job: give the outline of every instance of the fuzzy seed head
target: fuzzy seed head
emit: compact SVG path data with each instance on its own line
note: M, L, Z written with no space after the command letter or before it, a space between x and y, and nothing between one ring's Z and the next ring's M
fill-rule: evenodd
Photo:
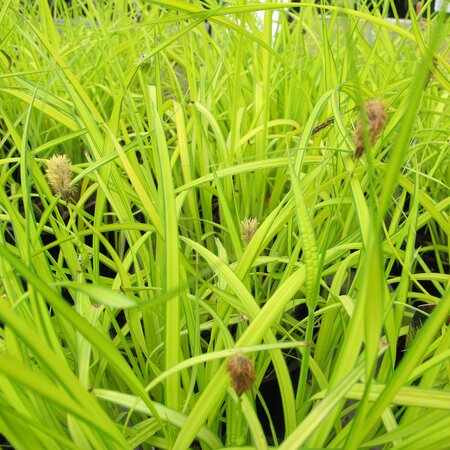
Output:
M243 392L251 388L256 378L256 374L254 368L254 361L251 360L243 353L239 351L229 359L227 363L227 370L231 379L231 386L239 397L243 394Z
M421 10L422 10L423 6L423 1L419 1L415 6L415 9L416 15L419 15Z
M365 150L364 133L366 125L370 137L371 145L375 144L378 137L384 129L387 120L386 109L386 105L378 100L372 100L365 103L364 107L366 116L366 123L360 118L355 130L353 139L355 144L355 152L354 154L355 158L360 158Z
M433 70L436 69L438 62L436 58L433 58L432 63L432 67L428 72L427 76L425 80L424 88L427 88L430 84L431 82L434 78L434 74Z
M247 245L253 237L257 230L259 225L259 223L257 219L253 217L251 217L243 220L240 224L240 232L241 238L244 244Z
M48 184L52 189L54 193L61 196L66 201L70 201L72 197L74 186L71 185L72 175L72 167L71 160L65 155L53 155L47 162L47 167L46 172Z

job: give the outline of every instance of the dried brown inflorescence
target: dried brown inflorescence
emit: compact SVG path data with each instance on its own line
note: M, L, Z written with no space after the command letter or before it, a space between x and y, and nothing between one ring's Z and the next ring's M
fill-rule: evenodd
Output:
M353 138L355 145L355 152L354 154L355 158L360 158L365 150L365 139L364 132L366 127L370 138L371 146L375 144L378 137L384 129L387 120L386 107L384 103L378 100L371 100L365 103L364 108L366 116L366 121L361 117L356 127Z
M247 390L251 388L256 378L256 374L254 368L254 361L251 360L243 353L239 351L229 359L227 363L227 370L231 379L231 386L239 397Z
M419 16L418 21L419 21L419 25L423 28L426 28L426 25L427 23L423 15L420 15L421 10L422 12L423 6L423 1L419 1L415 6L415 10L416 16Z
M240 232L241 238L244 244L247 245L253 237L257 230L259 223L257 219L253 217L251 217L243 220L240 224Z
M437 67L438 62L436 58L434 57L432 61L432 67L429 71L425 80L424 88L427 88L430 84L431 82L434 78L434 71Z
M51 187L54 193L61 196L64 201L71 201L74 190L74 186L70 184L72 180L72 167L71 160L65 155L53 155L47 162L47 166L46 173L49 186Z
M423 6L423 1L420 1L416 3L415 9L416 15L419 15L421 10L422 10Z

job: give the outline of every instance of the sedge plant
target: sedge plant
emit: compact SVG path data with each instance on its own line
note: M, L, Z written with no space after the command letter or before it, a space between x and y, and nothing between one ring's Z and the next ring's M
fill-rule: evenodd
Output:
M444 448L450 440L450 400L449 155L449 22L445 13L435 13L431 0L409 6L407 21L399 20L392 2L301 3L194 0L33 1L5 0L0 7L0 220L0 435L16 449L291 448Z

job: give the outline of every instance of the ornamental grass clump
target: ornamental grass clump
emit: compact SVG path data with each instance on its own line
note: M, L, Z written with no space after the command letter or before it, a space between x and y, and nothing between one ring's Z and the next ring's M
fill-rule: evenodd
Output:
M360 119L355 130L353 139L355 144L355 152L354 154L355 158L360 158L366 149L365 146L365 134L366 128L372 146L376 144L377 139L385 127L387 119L386 111L386 107L384 103L378 100L370 100L364 104L364 110L367 118L360 117Z
M409 1L409 22L384 20L395 2L387 0L337 7L325 2L303 2L300 11L286 13L286 2L222 2L216 9L212 0L127 0L58 2L10 0L0 2L1 45L0 124L0 432L14 449L246 448L287 450L301 448L387 448L397 450L447 448L450 435L449 344L450 285L448 208L450 155L448 149L450 70L446 53L450 23L443 14L432 13L432 0L425 1L421 13L427 25L423 30ZM352 156L356 145L369 159L363 165Z
M46 172L48 184L56 195L60 195L62 199L67 202L71 201L75 187L71 184L72 178L72 164L70 159L65 155L53 155L47 162L47 167Z
M254 361L250 360L243 352L238 352L230 358L227 363L227 370L231 379L231 386L239 397L247 390L251 388L256 378L256 374L254 368Z

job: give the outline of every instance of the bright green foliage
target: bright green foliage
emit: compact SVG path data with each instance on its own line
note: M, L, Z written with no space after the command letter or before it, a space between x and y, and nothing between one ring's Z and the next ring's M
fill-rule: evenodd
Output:
M449 153L450 93L448 54L450 22L445 14L434 14L431 0L416 11L411 3L408 23L385 19L392 1L383 2L369 12L367 2L339 1L340 6L270 2L191 0L32 1L4 0L0 9L0 431L16 449L251 448L444 448L450 441L450 399ZM231 387L227 361L239 348L253 361L257 381L239 397ZM371 98L386 105L387 120L376 139L371 140L367 118L360 113ZM64 176L58 177L47 161L54 155L67 155ZM354 131L359 120L364 154L355 159ZM301 7L288 21L286 7ZM278 409L271 402L279 393Z

